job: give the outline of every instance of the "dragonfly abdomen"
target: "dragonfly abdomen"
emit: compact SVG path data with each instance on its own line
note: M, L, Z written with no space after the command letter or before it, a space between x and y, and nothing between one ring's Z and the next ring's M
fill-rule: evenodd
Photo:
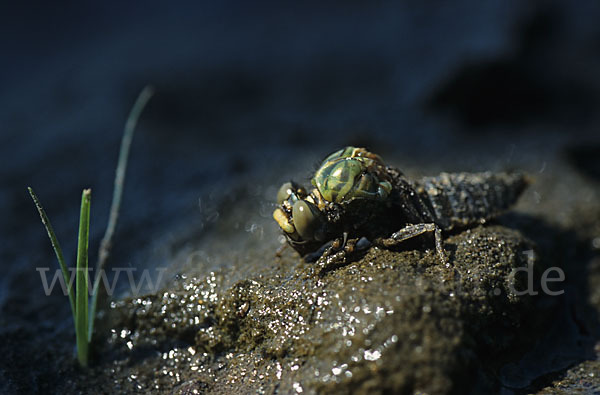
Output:
M458 227L471 226L488 220L497 216L515 203L527 184L525 176L519 173L500 173L484 172L482 173L443 173L435 177L425 177L415 183L415 188L422 201L429 209L433 217L434 222L444 230L448 230Z

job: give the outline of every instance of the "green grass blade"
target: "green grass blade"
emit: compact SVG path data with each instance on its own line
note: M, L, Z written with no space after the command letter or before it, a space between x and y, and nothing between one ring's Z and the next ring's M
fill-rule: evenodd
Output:
M55 234L52 226L37 196L31 187L28 187L28 191L33 200L41 218L42 223L45 227L58 261L66 285L68 290L68 295L70 303L74 321L76 321L76 312L72 284L70 280L70 275L68 271L60 245Z
M140 115L147 103L154 93L154 89L150 86L146 86L140 93L129 114L124 128L114 182L113 197L111 205L108 224L99 249L98 261L96 267L90 311L90 320L88 337L88 341L91 342L93 331L101 273L109 255L113 236L116 226L118 218L122 196L127 165L130 148L134 132Z
M76 325L75 323L77 346L77 354L79 362L82 366L87 366L88 358L88 302L88 250L89 228L91 193L91 189L85 189L82 193L79 230L77 257L76 292Z

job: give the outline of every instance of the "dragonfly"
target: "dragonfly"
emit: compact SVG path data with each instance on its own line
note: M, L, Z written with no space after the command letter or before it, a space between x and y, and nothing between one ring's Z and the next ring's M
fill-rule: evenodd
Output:
M483 224L501 214L516 202L528 183L527 177L519 172L442 173L437 176L410 180L399 169L386 165L380 156L360 147L348 146L330 154L324 159L311 180L312 188L310 192L301 185L293 181L284 183L277 192L277 206L272 215L291 246L307 260L326 260L328 264L345 262L351 253L364 250L372 245L385 248L393 248L410 239L426 234L433 234L436 252L441 263L449 265L443 245L443 234L458 229L468 228Z

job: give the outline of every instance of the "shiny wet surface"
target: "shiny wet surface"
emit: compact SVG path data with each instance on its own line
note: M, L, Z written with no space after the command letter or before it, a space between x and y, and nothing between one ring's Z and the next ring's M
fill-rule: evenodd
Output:
M432 393L493 390L597 389L598 289L599 187L597 173L598 135L598 35L594 6L532 9L524 6L462 2L454 8L352 6L345 12L287 11L273 7L234 12L229 8L201 8L196 15L150 7L132 24L129 10L92 10L75 7L54 35L36 33L54 25L53 18L7 23L22 39L7 46L11 60L2 94L0 203L3 207L0 292L0 390L9 393L145 390L160 392L262 390L266 392L371 390L377 388L426 389ZM434 176L443 171L524 170L535 179L516 208L496 225L447 236L446 245L462 275L458 277L433 263L430 244L417 242L395 252L370 249L363 259L319 277L290 250L276 258L281 236L271 217L278 186L292 178L306 183L325 154L350 144L366 146L411 177ZM68 304L59 291L46 298L36 267L56 268L52 251L24 187L33 185L47 210L70 263L74 257L80 189L92 186L92 255L106 222L122 124L137 92L149 81L158 91L143 116L133 147L111 268L149 269L153 280L165 269L158 292L145 296L131 296L127 276L123 275L98 331L94 367L81 373L72 360L74 337ZM503 275L520 262L527 240L535 244L540 266L562 266L567 275L566 294L559 298L510 298L502 292ZM102 35L78 34L84 25ZM457 285L469 291L449 296Z

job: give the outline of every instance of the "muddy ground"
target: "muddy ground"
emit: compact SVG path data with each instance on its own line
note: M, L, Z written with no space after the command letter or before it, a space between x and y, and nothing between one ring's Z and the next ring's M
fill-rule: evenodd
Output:
M0 115L0 203L4 217L0 223L0 393L379 393L599 393L600 313L600 119L597 109L600 95L598 5L583 1L577 8L551 2L535 7L504 2L482 4L462 1L451 7L344 4L343 13L338 7L284 9L274 5L250 7L232 2L221 6L195 5L168 10L161 5L104 7L78 5L46 10L12 9L6 25L14 39L7 41ZM292 178L305 184L321 157L347 144L365 145L413 178L445 171L521 170L533 181L514 208L492 223L444 235L452 267L439 266L430 239L417 240L392 251L370 248L362 258L324 274L289 249L275 255L283 240L271 216L278 186ZM142 117L133 146L120 221L108 270L111 280L119 272L113 296L102 303L90 369L79 369L74 358L74 335L69 304L58 288L46 295L40 274L57 269L52 250L25 188L33 185L46 208L70 263L74 261L79 197L83 187L92 187L91 263L106 224L122 124L137 93L149 82L157 91ZM566 275L544 291L541 281L549 268ZM131 288L127 273L138 283L145 269L153 283Z

